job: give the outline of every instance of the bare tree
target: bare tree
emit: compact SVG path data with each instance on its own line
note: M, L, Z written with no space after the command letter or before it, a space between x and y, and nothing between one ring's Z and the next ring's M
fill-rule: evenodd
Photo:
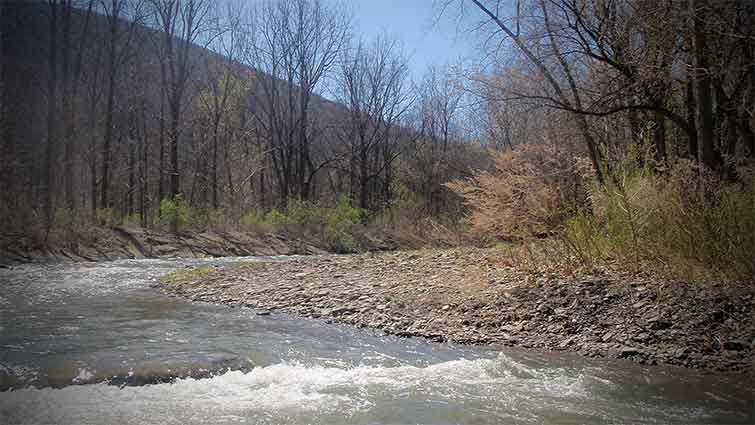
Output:
M181 116L187 83L193 70L193 65L190 61L190 48L207 29L210 3L204 0L151 0L158 26L163 32L165 53L168 108L170 112L170 126L168 130L168 136L170 147L170 193L171 199L175 199L180 193L179 146ZM177 231L178 224L175 220L172 225L173 231Z
M442 183L448 180L449 154L449 149L452 143L454 127L459 117L463 93L460 89L459 85L451 76L447 68L442 71L432 66L427 73L419 89L418 100L418 115L421 122L419 145L415 154L419 159L418 165L423 177L422 192L427 200L429 213L435 215L439 212L440 207Z
M45 154L43 169L43 176L44 194L43 209L46 238L52 226L53 214L53 198L52 194L54 177L53 172L53 162L55 138L55 134L57 130L57 103L58 73L58 5L57 0L48 0L49 12L49 41L48 64L49 68L48 81L48 91L47 134Z
M370 208L370 190L372 181L391 166L394 155L384 156L381 161L376 160L382 154L390 150L391 133L394 127L411 105L411 93L407 90L406 77L408 66L405 58L400 54L396 41L379 37L372 45L366 46L361 40L351 49L345 50L341 62L338 83L341 101L349 108L345 134L345 140L350 148L349 157L350 179L353 193L358 193L359 207L365 209Z
M8 134L8 121L6 109L8 105L6 90L6 83L7 73L4 61L0 61L0 182L7 188L0 199L3 206L0 210L0 227L5 227L9 225L10 209L8 200L10 192L12 175L12 147L10 138ZM0 31L0 57L5 57L5 40L6 36L5 31ZM5 22L5 3L0 1L0 23Z
M112 156L112 143L113 139L116 84L118 72L131 53L130 48L134 33L141 20L142 4L141 0L111 0L107 1L101 0L101 4L108 23L107 69L106 74L107 81L104 142L102 148L102 158L100 196L100 206L107 209L110 205L109 194L109 181Z
M78 32L78 45L74 51L73 42L72 14L78 5L71 0L63 0L62 5L62 84L62 107L64 146L64 184L66 207L73 211L75 205L73 175L74 136L75 130L75 109L73 103L78 93L85 49L85 43L87 39L89 26L94 6L94 0L88 0L84 21ZM76 56L72 57L75 52Z
M207 56L206 63L211 79L208 89L199 96L209 116L211 130L211 201L213 209L218 209L219 203L218 155L221 136L220 132L221 120L230 113L229 109L242 85L241 79L234 76L237 72L237 59L241 54L242 30L242 23L243 9L240 5L228 4L223 15L216 18L218 22L222 22L220 30L223 35L213 39L216 41L209 46L212 50L221 54L221 59L211 56Z
M316 1L304 0L285 0L276 2L264 2L259 5L251 38L251 48L247 54L247 63L260 70L255 98L262 104L255 116L260 127L269 141L272 161L277 178L281 203L286 206L289 197L294 194L305 200L309 197L314 176L322 166L314 163L311 150L312 138L310 108L313 97L325 77L332 68L347 40L349 21L343 14Z

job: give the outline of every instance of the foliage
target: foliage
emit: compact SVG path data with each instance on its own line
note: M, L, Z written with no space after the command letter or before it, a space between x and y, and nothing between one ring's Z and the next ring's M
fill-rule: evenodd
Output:
M166 198L161 201L160 206L160 221L164 226L168 226L175 222L177 223L179 228L188 225L191 216L189 206L179 193L174 199Z
M128 215L123 218L122 220L122 224L128 227L136 228L141 226L141 219L140 215L136 214L131 214L133 215Z
M116 219L114 211L112 208L97 208L95 212L95 220L98 224L109 227L116 225Z
M257 230L284 229L291 234L308 234L320 237L336 252L355 252L359 246L359 236L363 232L362 219L364 211L351 205L350 199L345 196L341 196L334 207L327 207L311 202L298 200L290 202L288 210L284 212L278 209L271 209L266 215L258 210L252 210L242 217L242 225L248 229Z
M339 198L335 207L328 210L325 216L326 220L324 231L325 239L334 251L342 253L354 252L358 249L357 234L361 225L362 218L365 212L358 208L352 206L348 196L342 195Z
M279 210L273 207L264 217L264 221L271 224L278 225L282 225L287 224L288 220L287 216Z
M83 209L60 208L56 210L54 223L58 227L68 230L79 230L88 224L91 218L91 214Z
M755 274L755 201L755 173L752 167L739 169L740 180L736 183L729 183L711 174L700 176L698 167L689 162L680 161L661 174L647 167L639 168L628 163L619 171L615 180L603 188L595 187L591 192L592 210L583 209L566 222L561 237L569 251L586 263L619 261L639 267L646 264L654 265L659 269L678 275L707 270L733 278L752 278Z
M263 224L265 223L265 215L262 211L255 209L245 214L241 219L241 224L246 227L251 227Z

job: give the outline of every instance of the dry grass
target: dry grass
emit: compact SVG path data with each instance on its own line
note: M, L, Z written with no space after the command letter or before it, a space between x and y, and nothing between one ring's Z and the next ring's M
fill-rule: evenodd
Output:
M585 172L582 159L573 152L560 150L552 145L521 145L514 150L503 152L493 152L494 166L492 170L482 170L469 179L453 181L447 184L448 188L463 197L470 212L465 221L471 226L471 231L479 237L496 240L516 238L521 239L549 235L563 223L573 211L583 204L586 194L583 181Z
M452 182L447 186L462 197L469 210L466 220L474 234L492 244L501 241L516 241L520 244L503 247L511 262L527 269L555 267L564 270L620 270L626 272L650 272L675 278L698 280L724 279L751 281L755 274L755 170L752 166L739 168L737 182L726 181L711 173L701 175L696 164L681 159L666 169L649 162L640 168L634 160L621 163L612 170L610 183L600 186L589 180L582 160L573 153L542 145L526 145L509 152L496 154L495 168L481 171L470 179Z

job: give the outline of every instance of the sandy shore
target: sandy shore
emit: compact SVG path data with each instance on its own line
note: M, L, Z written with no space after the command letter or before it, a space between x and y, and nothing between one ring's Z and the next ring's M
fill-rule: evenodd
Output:
M493 250L455 249L399 252L345 256L323 255L296 258L284 262L239 264L219 269L180 273L163 278L162 285L167 292L193 300L254 307L262 314L282 312L379 329L391 334L424 337L430 340L518 347L541 350L565 350L592 357L624 358L646 364L670 364L710 370L752 372L755 347L753 316L755 285L751 283L728 284L669 282L638 275L580 276L559 276L555 274L526 272L506 264L505 256Z

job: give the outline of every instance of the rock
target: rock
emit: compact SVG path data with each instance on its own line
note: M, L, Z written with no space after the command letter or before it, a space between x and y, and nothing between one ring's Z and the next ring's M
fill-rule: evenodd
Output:
M642 353L642 352L639 348L631 347L623 347L618 350L618 357L621 358L626 358L634 356L636 356Z
M575 337L573 336L568 338L567 338L561 342L558 346L559 349L566 349L571 343L573 341Z
M327 311L322 312L326 315L334 316L334 317L352 314L352 313L356 312L356 309L348 307L338 307L328 311Z
M738 341L733 341L729 340L731 341L726 341L723 343L723 347L725 350L734 351L741 351L745 350L746 345L742 342Z
M651 321L650 328L652 330L664 330L669 328L673 325L670 322L662 320L653 320L655 321Z

